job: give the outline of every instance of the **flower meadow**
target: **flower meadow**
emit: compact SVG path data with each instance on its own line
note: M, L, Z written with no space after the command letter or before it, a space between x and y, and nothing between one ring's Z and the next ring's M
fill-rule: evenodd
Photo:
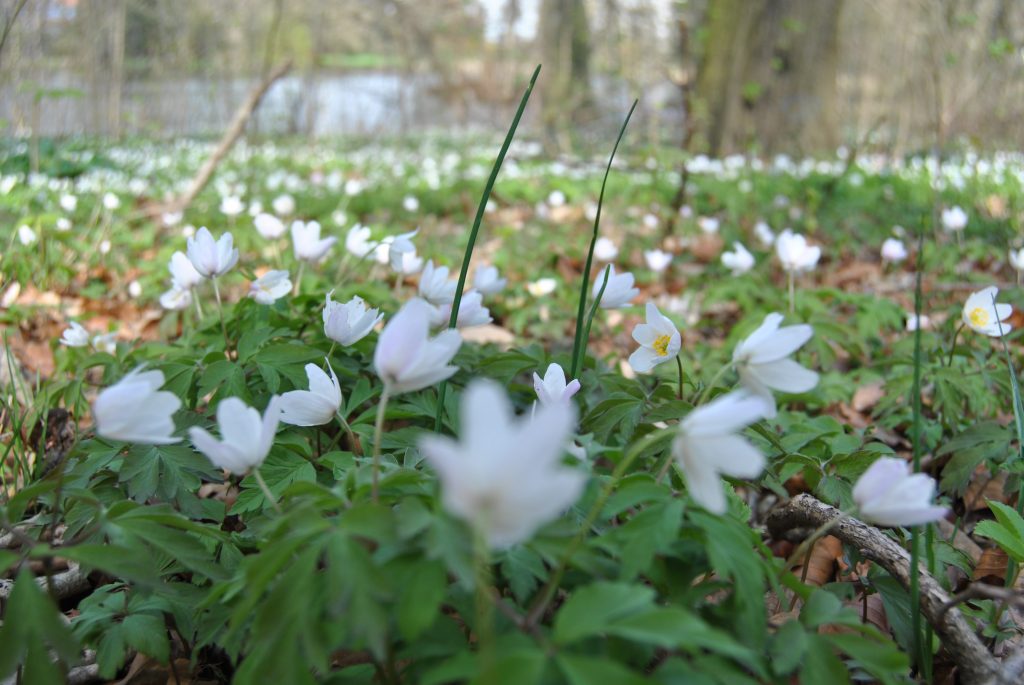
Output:
M686 157L631 145L627 134L619 157L552 161L529 142L514 141L490 191L494 141L263 143L236 146L207 189L182 212L160 204L183 189L210 149L195 142L138 142L110 148L72 140L46 153L39 173L27 173L25 146L10 142L0 157L0 214L8 227L0 258L4 355L0 477L0 683L108 682L148 672L171 682L304 683L698 683L989 682L1020 641L1019 564L1024 563L1018 317L1024 158L1012 155L897 160L840 153L834 160ZM936 599L972 593L940 611ZM681 163L689 179L677 207Z

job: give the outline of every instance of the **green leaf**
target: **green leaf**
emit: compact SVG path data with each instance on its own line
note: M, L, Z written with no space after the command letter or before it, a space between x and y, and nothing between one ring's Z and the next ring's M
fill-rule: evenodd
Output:
M447 574L444 565L438 561L421 561L417 565L408 582L402 589L397 608L397 618L399 629L406 640L413 641L425 630L430 627L440 614L439 608L447 589Z
M55 650L59 658L70 664L78 660L78 644L50 597L39 587L33 574L25 567L18 575L6 604L3 623L0 627L0 679L4 679L13 674L20 664L25 667L23 682L61 684L64 680L51 662L49 648Z
M561 608L555 618L553 636L556 642L567 644L591 635L604 633L610 620L637 612L651 605L655 595L653 589L642 585L626 583L597 582L576 590Z
M821 685L825 683L829 685L848 685L850 682L848 670L842 661L834 652L827 640L820 636L813 634L808 636L808 643L800 675L800 685Z
M1017 563L1024 562L1024 541L1012 530L994 521L986 520L977 524L974 530L975 534L992 539Z
M122 623L126 643L140 652L154 658L161 663L166 664L169 660L170 647L165 623L162 617L148 614L135 614L127 616Z
M801 610L800 617L801 622L809 628L814 628L834 622L838 619L843 606L839 598L826 590L816 589L811 595Z
M556 662L568 681L572 685L594 685L599 683L603 685L647 685L648 680L615 661L611 660L586 656L564 654L557 657Z
M802 624L796 620L786 622L771 638L769 646L770 663L773 672L780 676L786 676L793 672L802 662L807 648L808 642L807 634Z

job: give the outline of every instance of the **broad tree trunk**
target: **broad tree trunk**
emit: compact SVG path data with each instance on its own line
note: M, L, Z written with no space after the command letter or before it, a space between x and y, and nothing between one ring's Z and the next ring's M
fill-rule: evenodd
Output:
M542 4L540 32L542 57L544 66L539 85L542 97L542 121L547 143L560 142L560 146L565 147L563 136L572 126L581 122L592 105L589 62L590 58L589 27L584 0L544 0Z

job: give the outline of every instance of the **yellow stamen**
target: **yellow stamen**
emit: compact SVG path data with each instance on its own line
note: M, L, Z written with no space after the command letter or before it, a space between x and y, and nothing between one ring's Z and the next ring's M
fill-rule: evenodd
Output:
M667 349L671 339L671 335L661 335L656 338L653 343L652 346L658 356L666 357L668 353Z
M972 325L978 327L984 327L988 325L990 317L988 311L982 307L976 307L969 312L968 317Z

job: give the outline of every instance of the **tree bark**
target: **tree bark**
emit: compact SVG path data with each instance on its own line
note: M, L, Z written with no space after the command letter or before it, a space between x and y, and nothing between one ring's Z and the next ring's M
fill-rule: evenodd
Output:
M542 58L545 76L540 80L542 125L548 145L555 143L562 148L568 147L563 135L584 120L587 112L591 108L589 24L584 0L543 0L540 30Z

